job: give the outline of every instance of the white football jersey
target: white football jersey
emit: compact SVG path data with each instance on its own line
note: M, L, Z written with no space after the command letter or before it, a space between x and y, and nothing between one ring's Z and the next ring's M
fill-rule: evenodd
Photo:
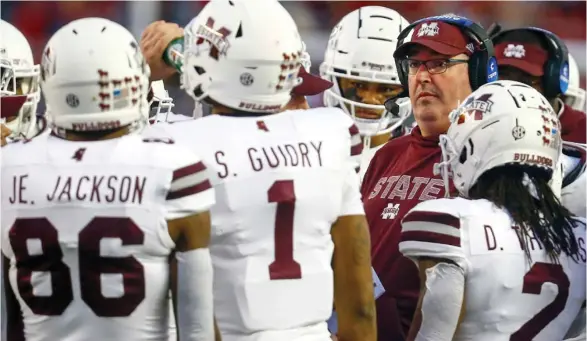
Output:
M364 214L360 197L358 176L350 156L360 154L362 146L358 132L351 119L339 109L319 108L283 112L278 114L253 117L238 117L222 115L212 115L196 120L165 125L164 129L179 143L189 146L201 156L211 173L212 183L216 191L217 203L211 210L213 230L210 248L214 267L214 286L215 314L224 341L309 340L331 340L325 322L331 314L333 305L333 275L331 266L333 244L330 233L331 226L340 216Z
M360 164L359 175L360 181L362 182L367 171L369 167L370 163L377 151L383 147L387 141L386 142L374 147L370 148L364 146L361 156L358 156ZM398 136L394 138L396 138L405 135L409 135L412 129L404 126L402 127L403 135Z
M580 310L586 298L586 281L585 226L583 220L574 230L579 247L579 263L564 255L560 255L559 264L553 264L537 238L527 238L531 258L530 262L522 249L523 236L517 234L513 221L507 213L486 200L469 200L460 198L425 201L416 206L403 219L399 249L406 257L415 258L425 256L452 260L465 270L465 316L454 336L454 341L498 341L521 340L548 341L561 340Z
M377 151L382 148L385 144L381 144L372 148L364 147L363 151L360 157L360 163L359 176L361 183L363 180L364 176L366 172L369 167L371 161Z
M2 148L2 209L1 224L2 254L10 260L8 287L15 293L24 318L26 341L41 341L168 340L169 299L169 256L175 245L168 233L167 221L192 215L209 209L214 203L214 195L204 164L191 152L165 140L146 139L136 134L114 139L86 142L67 141L52 135L42 135L29 141L12 144Z
M561 158L563 173L563 177L561 195L563 205L574 215L585 218L587 215L587 208L586 199L587 195L586 191L587 187L587 175L585 171L585 165L581 159L577 157L568 156L563 154Z

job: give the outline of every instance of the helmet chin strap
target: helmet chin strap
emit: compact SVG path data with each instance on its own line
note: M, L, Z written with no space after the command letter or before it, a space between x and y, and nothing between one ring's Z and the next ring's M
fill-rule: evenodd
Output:
M203 117L208 115L211 114L212 109L210 105L207 105L201 102L195 102L195 105L193 110L192 117L195 119Z
M370 155L369 149L372 148L371 143L373 137L379 135L384 134L388 131L394 131L387 129L383 132L381 129L385 121L384 116L389 114L386 109L383 113L381 118L378 123L376 130L377 133L374 135L361 135L363 142L363 149L360 158L360 166L365 164ZM354 119L355 115L354 110L354 105L351 110L352 112L352 116ZM397 127L397 124L395 124L391 127Z
M456 156L454 145L452 141L445 133L439 136L439 143L441 150L441 162L434 164L433 169L433 175L441 175L445 189L445 196L447 199L450 195L450 187L451 175L452 171L450 165Z
M362 136L363 140L363 148L361 153L359 167L361 167L366 161L369 157L369 150L371 142L371 136Z

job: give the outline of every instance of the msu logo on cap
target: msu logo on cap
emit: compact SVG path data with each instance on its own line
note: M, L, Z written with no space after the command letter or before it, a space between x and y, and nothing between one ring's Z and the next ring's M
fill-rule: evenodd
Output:
M520 59L525 57L525 49L523 45L521 45L507 44L509 45L505 48L503 53L505 57L512 58L518 58Z
M419 30L417 34L418 37L427 36L431 36L429 37L435 36L439 34L439 30L438 23L436 22L432 22L430 23L423 23Z

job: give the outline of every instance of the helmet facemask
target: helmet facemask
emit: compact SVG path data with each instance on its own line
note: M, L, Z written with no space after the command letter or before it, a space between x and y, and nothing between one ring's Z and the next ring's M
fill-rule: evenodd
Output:
M452 168L458 156L454 142L447 136L447 135L443 134L439 136L439 143L441 150L441 162L435 164L433 168L434 175L440 175L443 181L445 189L445 197L449 197L450 187L450 183L453 177Z
M36 111L38 103L40 99L39 82L39 65L30 66L18 65L21 61L17 60L10 61L4 58L0 60L0 95L2 99L1 120L12 132L11 138L20 136L31 137L35 130L36 124Z
M373 136L391 132L398 128L409 115L411 111L409 101L401 99L396 102L400 107L399 113L395 114L387 110L384 105L386 99L395 97L402 92L402 88L398 81L390 80L398 77L393 72L354 70L346 70L327 67L323 64L321 72L323 77L334 83L333 87L325 91L324 96L325 105L331 107L339 107L352 117L363 136ZM377 98L381 98L381 104L368 104L360 95L366 91L377 92Z
M167 122L170 114L172 114L172 110L174 106L173 99L168 95L168 91L166 89L163 94L153 94L149 101L150 108L149 115L149 121L151 124L160 122L162 121Z

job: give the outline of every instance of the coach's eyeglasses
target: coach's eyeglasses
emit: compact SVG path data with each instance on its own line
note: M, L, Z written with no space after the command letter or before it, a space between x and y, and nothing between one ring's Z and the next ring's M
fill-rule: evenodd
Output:
M462 63L466 63L470 60L456 59L452 59L437 59L433 60L423 61L408 59L402 60L402 66L404 70L407 70L410 75L415 75L420 68L424 64L429 74L439 74L443 73L451 66Z

